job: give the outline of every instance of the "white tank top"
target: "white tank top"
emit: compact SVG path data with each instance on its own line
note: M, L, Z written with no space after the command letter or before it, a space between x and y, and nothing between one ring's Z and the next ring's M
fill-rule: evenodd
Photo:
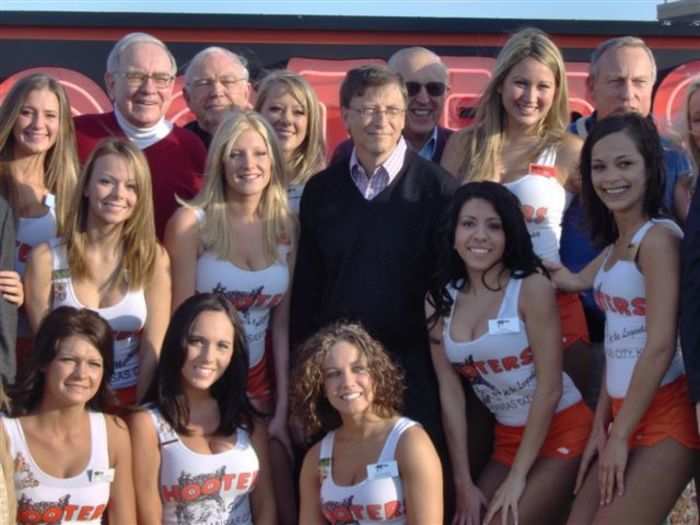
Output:
M401 436L405 430L417 424L408 418L403 417L398 419L388 435L376 463L367 465L367 478L359 483L348 486L340 486L334 483L332 468L335 431L328 433L321 442L319 458L319 471L321 479L320 499L323 516L333 525L342 525L348 523L355 525L370 525L374 523L381 523L395 525L406 525L406 512L402 481L395 458L396 449Z
M250 369L258 364L264 356L266 334L270 319L272 309L281 302L289 286L290 279L287 259L289 251L289 245L278 245L279 257L273 264L262 270L248 270L240 268L230 261L222 259L209 250L199 255L196 272L196 291L201 292L214 292L223 294L232 302L238 311L244 328L250 356ZM201 227L205 219L204 211L196 208L195 212Z
M487 332L472 341L458 342L451 337L451 326L458 290L450 285L447 290L453 300L450 314L443 321L443 343L447 357L459 373L469 380L477 396L494 415L500 424L508 426L525 426L536 387L536 372L533 352L530 347L524 322L519 317L518 308L522 279L511 278L508 283L496 319L489 320ZM581 394L566 373L562 372L563 392L555 411L559 412L581 401Z
M139 349L141 333L147 319L147 308L143 289L128 291L122 299L114 305L102 308L88 308L97 313L108 322L114 333L114 372L109 384L115 389L122 389L131 387L137 384L139 366ZM78 300L73 287L66 249L65 245L59 237L49 241L52 257L53 270L52 277L53 309L62 306L71 306L77 308L87 308Z
M55 206L55 199L54 195L49 193L44 198L43 203L48 209L47 213L39 217L29 218L24 218L20 217L17 222L16 233L16 256L15 269L20 275L24 275L29 254L32 248L55 237L57 229Z
M110 484L114 476L114 471L110 468L105 417L102 413L89 412L91 443L90 459L85 469L79 474L70 478L56 478L42 471L32 457L19 419L2 417L2 422L9 438L10 451L15 463L15 487L18 506L17 523L21 525L78 523L82 525L100 525L110 497Z
M567 205L567 194L563 187L556 178L556 171L552 170L556 167L557 146L550 146L543 151L535 162L530 165L527 174L512 182L504 183L504 186L517 196L520 201L528 230L530 234L535 254L543 259L559 262L559 244L561 236L563 216Z
M157 431L161 456L159 487L163 512L163 525L253 525L249 496L254 487L259 470L259 460L246 431L238 429L235 446L229 450L215 454L205 454L194 452L187 447L156 407L149 410Z
M619 399L625 397L638 359L646 343L646 301L644 276L639 270L635 262L630 260L618 260L610 269L604 270L612 248L608 246L606 257L594 280L594 297L597 305L605 314L606 387L610 396ZM647 232L656 224L664 224L682 238L682 231L673 221L663 219L647 221L634 235L629 246L638 248ZM684 373L684 367L680 353L677 349L661 382L661 386L673 381Z
M55 237L57 229L54 195L49 193L45 197L43 203L48 209L47 213L40 217L30 218L19 218L16 227L16 248L15 271L24 276L30 252L34 247ZM32 338L32 332L24 309L20 308L18 315L18 338Z

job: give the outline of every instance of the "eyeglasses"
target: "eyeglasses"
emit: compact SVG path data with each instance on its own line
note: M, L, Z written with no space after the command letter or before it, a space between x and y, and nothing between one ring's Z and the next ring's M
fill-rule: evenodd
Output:
M350 107L349 109L356 112L363 117L369 119L379 115L384 114L391 118L395 118L405 113L406 109L391 106L389 107L383 108L372 106L366 107L354 108Z
M147 80L151 79L156 87L161 89L170 86L174 79L174 76L166 73L155 73L149 74L139 71L118 72L117 74L125 78L129 86L136 87L143 85Z
M232 88L235 84L249 80L246 78L237 78L233 76L222 76L220 77L211 77L194 79L189 85L194 89L201 89L205 88L208 89L214 86L218 81L226 89Z
M438 97L444 95L447 88L446 84L441 82L428 82L424 84L418 82L410 81L406 83L407 92L409 97L413 97L419 94L422 88L425 87L428 94L433 97Z

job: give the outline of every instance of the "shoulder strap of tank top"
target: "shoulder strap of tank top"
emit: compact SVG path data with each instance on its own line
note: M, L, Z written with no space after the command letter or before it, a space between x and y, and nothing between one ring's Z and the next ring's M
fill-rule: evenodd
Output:
M542 166L555 166L557 157L558 149L557 145L552 144L544 148L540 153L536 160L535 159L535 164Z
M319 457L320 460L331 459L332 457L334 442L335 430L326 434L322 440L320 448Z
M158 409L154 407L148 409L148 412L152 417L158 437L160 447L163 447L179 441L177 434L168 422L164 418Z
M247 448L250 444L250 437L248 432L241 428L236 429L236 448L243 449Z
M109 468L109 453L107 432L106 419L104 414L90 411L88 412L90 420L91 440L91 455L90 464L94 467L105 470Z
M203 208L195 207L190 209L194 210L193 211L195 215L195 217L200 228L203 227L206 221L206 213Z
M506 287L501 307L498 314L499 318L519 318L519 311L518 311L520 291L522 286L523 279L519 278L511 277Z
M408 418L401 417L395 424L388 436L379 457L379 462L389 461L394 459L397 446L400 438L404 431L417 423Z
M650 219L638 229L635 233L630 241L630 245L639 245L644 237L654 224Z
M443 323L443 331L449 331L449 329L454 312L458 291L454 283L447 283L446 290L452 300L449 311L448 315L444 318Z
M0 417L8 438L8 446L10 454L14 458L19 451L27 448L23 433L20 427L19 418L11 418L4 416Z
M52 280L54 281L62 279L68 279L70 278L67 252L65 244L61 238L54 238L48 241L52 257Z
M55 195L51 193L47 193L44 197L43 202L44 206L48 207L46 208L54 209L56 205L56 199Z

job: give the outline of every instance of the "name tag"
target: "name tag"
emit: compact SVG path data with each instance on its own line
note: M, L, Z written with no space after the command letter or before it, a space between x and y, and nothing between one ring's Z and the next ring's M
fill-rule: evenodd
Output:
M99 470L97 469L88 471L88 478L91 483L97 483L106 482L110 483L114 481L115 471L113 468L111 468L104 470Z
M372 464L367 465L367 476L369 480L385 478L393 478L399 476L397 461L389 461L380 463Z
M488 330L489 334L494 335L511 334L520 332L520 324L518 318L501 318L497 319L492 319L488 320Z

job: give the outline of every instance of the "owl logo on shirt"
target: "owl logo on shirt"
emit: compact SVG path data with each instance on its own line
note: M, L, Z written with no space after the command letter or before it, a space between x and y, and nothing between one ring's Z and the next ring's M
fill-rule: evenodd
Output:
M360 525L360 522L353 517L352 509L354 496L351 496L340 502L327 501L322 504L322 514L335 525Z
M474 363L473 355L470 355L461 365L457 365L456 367L459 373L467 379L471 385L478 386L483 386L495 391L497 389L482 377L478 369Z

